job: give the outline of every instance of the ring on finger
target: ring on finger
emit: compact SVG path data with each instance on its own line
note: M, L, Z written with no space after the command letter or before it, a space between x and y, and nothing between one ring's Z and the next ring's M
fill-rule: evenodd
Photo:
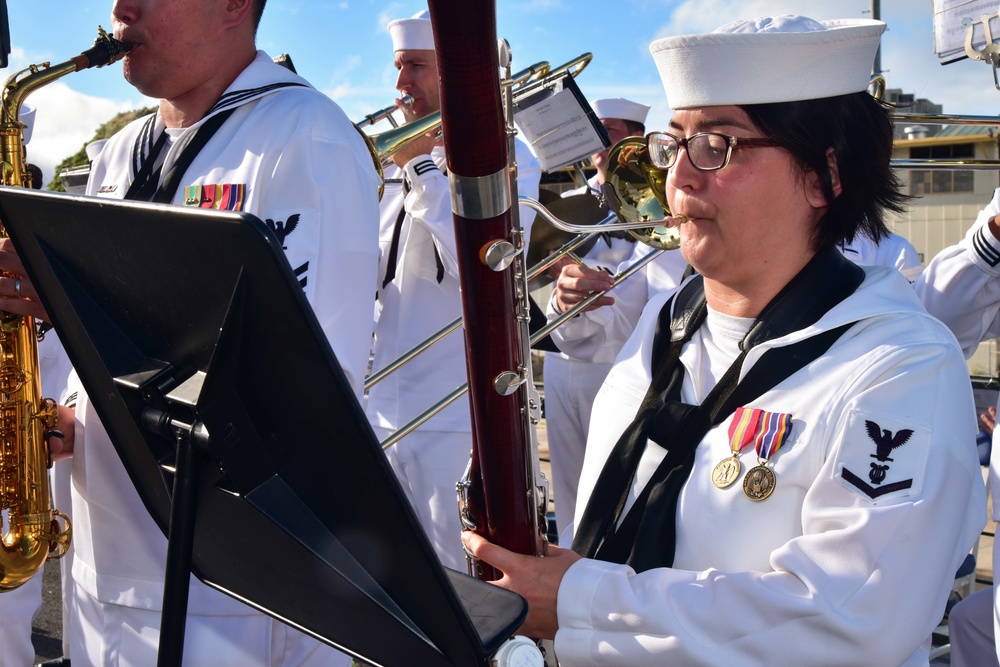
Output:
M13 294L14 298L20 298L21 283L20 279L16 278L14 282L14 287Z

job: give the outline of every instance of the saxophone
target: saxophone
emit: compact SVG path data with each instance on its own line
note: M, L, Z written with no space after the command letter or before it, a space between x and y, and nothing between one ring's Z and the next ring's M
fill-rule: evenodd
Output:
M49 557L58 558L66 554L71 540L71 525L66 515L52 508L47 470L51 467L51 456L46 440L46 434L56 426L57 408L55 401L41 397L37 344L43 334L33 318L0 311L0 509L8 509L6 530L0 533L0 592L14 589L28 581ZM131 47L116 40L99 27L99 35L93 47L66 62L53 66L43 63L18 72L7 79L0 97L0 181L5 186L30 187L30 174L27 170L23 136L24 124L19 121L19 111L24 100L31 92L67 74L94 66L100 67L120 59ZM0 236L7 235L0 221Z

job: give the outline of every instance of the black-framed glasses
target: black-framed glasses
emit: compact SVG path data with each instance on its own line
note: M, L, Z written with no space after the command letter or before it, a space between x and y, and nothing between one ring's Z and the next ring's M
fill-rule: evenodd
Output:
M774 147L780 145L772 139L762 138L737 137L713 132L702 132L683 139L664 132L653 132L646 135L646 142L651 163L659 169L669 169L675 164L680 147L685 147L689 161L697 169L703 171L715 171L726 167L730 161L733 150L737 148L760 147Z

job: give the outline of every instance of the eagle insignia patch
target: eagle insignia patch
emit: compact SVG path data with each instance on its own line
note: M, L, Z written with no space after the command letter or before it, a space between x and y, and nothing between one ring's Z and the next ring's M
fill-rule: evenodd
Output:
M928 458L930 441L930 429L917 425L900 423L897 418L881 415L851 413L835 472L844 486L873 503L892 498L906 497L917 493L921 490Z
M262 212L259 216L267 227L272 231L280 244L299 283L310 300L314 287L313 275L320 246L320 235L319 214L316 209L296 209L276 209Z
M289 216L287 221L280 220L276 221L269 218L265 219L265 224L274 232L283 248L287 249L285 242L285 238L293 232L298 225L301 215L296 213Z

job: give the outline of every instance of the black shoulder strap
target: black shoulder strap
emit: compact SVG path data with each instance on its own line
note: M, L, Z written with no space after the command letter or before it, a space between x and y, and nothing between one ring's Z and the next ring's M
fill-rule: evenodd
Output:
M180 184L180 180L197 155L217 131L233 113L237 107L232 107L215 114L203 123L192 140L184 149L179 157L169 169L163 178L162 183L150 201L158 203L170 203L173 199Z
M201 150L237 107L231 107L212 116L199 127L195 135L183 150L178 158L168 170L158 188L160 169L152 173L152 166L165 141L166 135L165 130L157 141L125 196L126 199L159 203L170 203L176 194L181 178Z

